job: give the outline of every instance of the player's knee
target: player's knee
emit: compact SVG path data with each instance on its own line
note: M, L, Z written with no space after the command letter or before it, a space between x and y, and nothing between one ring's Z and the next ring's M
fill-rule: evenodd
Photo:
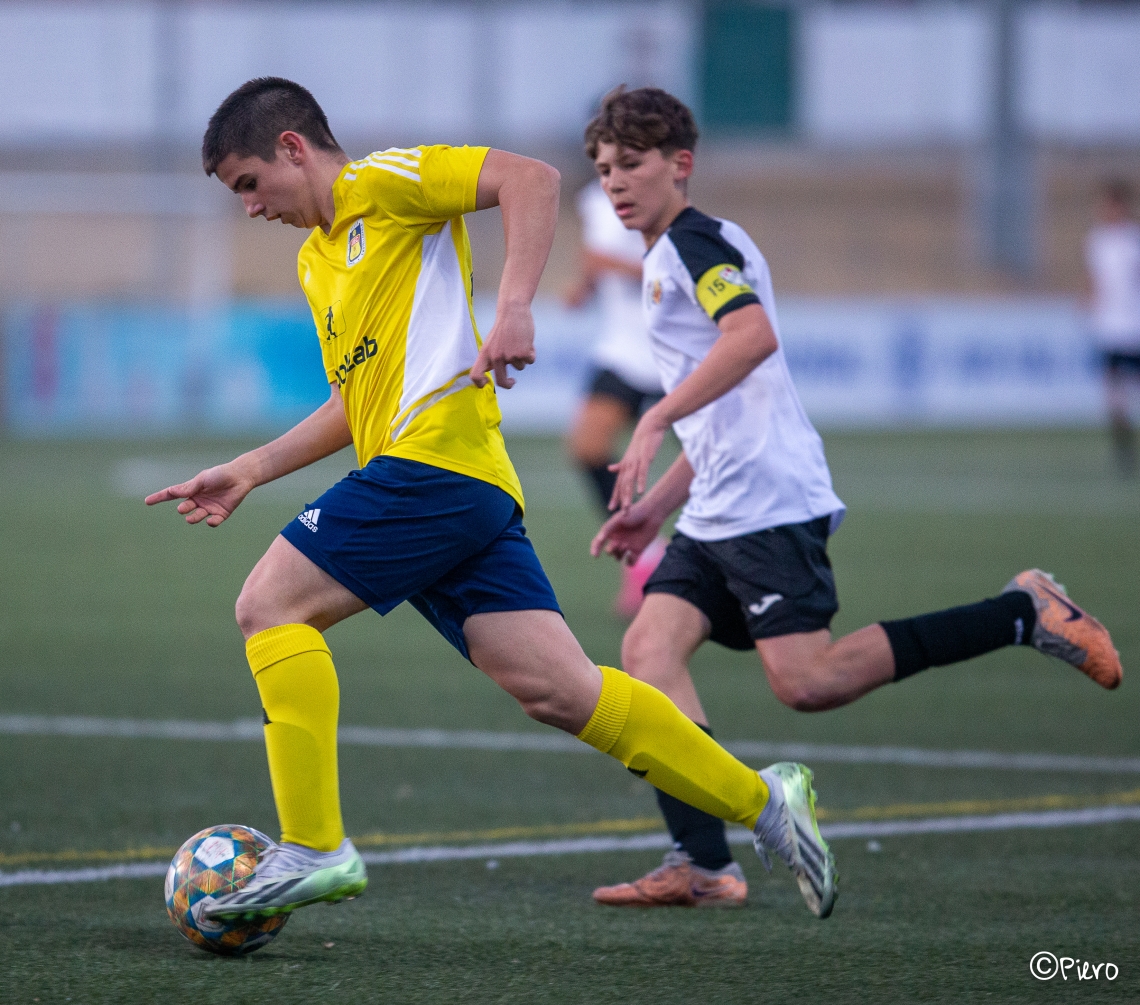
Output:
M247 580L241 591L235 604L235 618L244 638L248 639L259 632L273 626L270 622L267 607L261 594L250 580Z
M553 689L530 693L516 698L524 712L535 721L560 729L574 731L571 727L580 717L565 697Z
M607 439L589 435L575 431L569 437L567 441L567 450L574 462L580 466L590 468L604 466L612 461L611 446Z
M622 647L622 669L631 676L651 684L658 686L665 674L666 669L674 664L677 658L668 640L648 625L641 625L635 620L623 638Z
M766 674L771 688L777 699L790 708L804 712L820 711L830 707L828 698L813 680L810 670L781 666L765 666Z

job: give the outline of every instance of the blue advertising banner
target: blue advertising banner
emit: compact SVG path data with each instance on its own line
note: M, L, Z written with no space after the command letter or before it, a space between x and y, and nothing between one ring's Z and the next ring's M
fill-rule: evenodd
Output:
M89 434L214 433L286 426L301 418L326 399L329 394L311 316L305 304L249 302L208 310L110 303L15 307L3 315L7 426L21 435Z
M282 430L326 400L328 392L311 316L303 302L243 302L207 310L111 303L12 307L4 313L5 426L21 436L207 434ZM822 427L1084 424L1100 421L1104 409L1098 364L1075 303L1058 299L884 301L785 298L779 308L780 335L796 385L810 417ZM569 312L552 300L535 303L538 363L521 374L513 390L498 393L506 428L517 431L560 431L569 423L589 370L589 353L600 324L595 308ZM475 304L480 331L489 332L493 320L494 298L480 297Z

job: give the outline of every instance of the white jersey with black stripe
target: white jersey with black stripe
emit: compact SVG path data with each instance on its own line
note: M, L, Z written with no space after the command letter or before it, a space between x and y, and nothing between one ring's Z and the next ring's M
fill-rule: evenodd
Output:
M781 525L799 523L830 515L832 532L839 526L846 509L833 490L821 440L803 409L791 379L782 346L735 387L710 404L673 424L695 474L677 529L688 536L703 541L722 540ZM702 362L721 333L716 322L727 313L751 303L761 303L779 340L779 330L768 264L747 234L736 224L703 215L691 207L684 210L648 252L643 262L643 301L653 350L666 392L671 392Z

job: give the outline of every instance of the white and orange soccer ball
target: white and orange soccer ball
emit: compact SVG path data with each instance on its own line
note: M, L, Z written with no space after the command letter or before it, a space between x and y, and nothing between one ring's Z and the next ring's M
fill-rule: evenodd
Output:
M240 825L218 825L200 831L187 840L176 853L167 872L164 891L167 913L183 936L202 949L222 955L244 955L259 949L276 937L288 919L288 914L253 920L216 921L202 917L202 909L216 897L240 890L248 881L262 854L275 844L269 837L253 828Z

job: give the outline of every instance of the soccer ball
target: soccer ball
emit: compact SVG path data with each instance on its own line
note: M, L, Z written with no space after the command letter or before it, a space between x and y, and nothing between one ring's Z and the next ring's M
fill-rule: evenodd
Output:
M275 844L266 835L250 827L238 825L218 825L200 831L187 840L174 856L166 875L164 891L167 913L182 935L200 948L222 955L243 955L254 951L271 942L289 920L286 914L248 921L242 920L218 921L203 917L201 911L213 898L239 890L244 886L262 854Z

